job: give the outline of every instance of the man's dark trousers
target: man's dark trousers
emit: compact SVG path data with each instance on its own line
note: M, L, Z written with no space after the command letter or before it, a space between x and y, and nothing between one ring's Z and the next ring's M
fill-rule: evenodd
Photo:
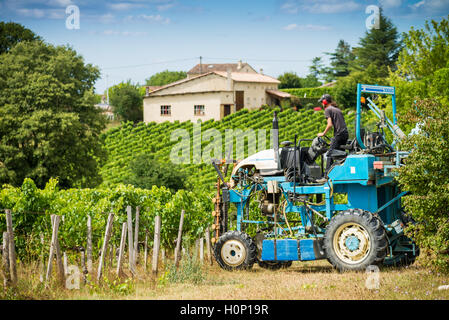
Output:
M325 176L326 178L330 168L333 163L333 158L332 160L329 156L335 149L339 149L340 146L346 144L348 139L348 131L344 131L336 135L331 139L330 144L329 150L327 151L326 156L327 160L326 161L326 168L324 176Z

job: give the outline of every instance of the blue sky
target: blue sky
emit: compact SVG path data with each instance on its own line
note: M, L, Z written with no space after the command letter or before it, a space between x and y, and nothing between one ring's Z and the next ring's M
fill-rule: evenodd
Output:
M369 16L365 11L368 5L382 5L384 12L393 22L400 32L407 32L411 27L422 28L426 20L439 20L449 14L449 0L260 0L229 0L225 1L207 0L113 0L109 1L69 0L0 0L0 20L5 21L14 21L22 24L44 38L47 42L57 45L70 45L89 63L97 65L103 74L96 84L96 92L103 92L107 86L128 80L141 83L153 74L165 70L188 70L198 63L201 55L204 63L221 63L242 61L247 62L257 70L262 68L266 74L276 77L286 71L293 71L304 77L314 57L321 55L326 62L325 52L333 52L339 40L343 39L353 46L357 46L359 40L367 31L365 22ZM68 15L65 8L76 4L80 13L80 29L69 29L65 26Z

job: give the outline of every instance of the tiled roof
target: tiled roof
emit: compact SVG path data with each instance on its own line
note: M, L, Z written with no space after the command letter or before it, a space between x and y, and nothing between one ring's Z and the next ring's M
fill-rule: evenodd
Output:
M272 77L257 73L235 72L231 72L231 76L232 80L239 82L256 82L271 83L275 83L279 85L280 81ZM227 72L213 72L224 77L227 77Z
M210 63L212 64L198 64L186 73L191 75L195 74L199 74L212 72L217 71L222 71L226 72L229 68L232 72L237 72L241 69L238 68L239 64L240 63L234 63L216 64ZM243 68L247 66L254 70L253 68L246 63L241 63L241 68Z
M273 83L278 84L281 82L274 78L264 75L256 73L249 73L231 72L231 77L233 81L240 82L252 82L269 83ZM190 78L183 79L166 85L154 90L149 92L149 95L167 88L175 86L189 81L193 81L196 79L214 74L227 78L227 72L208 72L210 73L203 74Z

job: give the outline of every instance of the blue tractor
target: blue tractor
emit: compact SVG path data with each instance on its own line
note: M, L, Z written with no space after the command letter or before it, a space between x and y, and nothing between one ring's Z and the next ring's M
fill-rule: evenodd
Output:
M394 178L394 168L401 166L409 152L397 150L397 142L405 136L398 126L396 118L395 87L358 84L355 138L346 145L327 156L327 161L334 160L326 182L322 183L324 157L329 145L323 138L303 139L282 142L280 149L277 135L278 120L275 112L273 122L273 149L262 151L234 164L229 182L225 181L230 161L212 162L218 174L217 195L214 199L215 209L213 213L215 221L213 227L215 234L212 240L216 262L225 270L249 269L256 263L262 268L275 269L289 267L293 261L306 261L326 259L338 270L364 270L373 265L408 265L414 262L419 253L419 249L412 240L404 235L404 226L413 222L401 208L401 199L407 192L400 189ZM388 119L370 98L361 97L369 94L388 95L392 98L393 120ZM365 107L378 116L377 132L367 132L361 127L362 99ZM391 143L387 143L387 129L390 136ZM231 204L237 209L231 212ZM246 231L252 229L252 234Z

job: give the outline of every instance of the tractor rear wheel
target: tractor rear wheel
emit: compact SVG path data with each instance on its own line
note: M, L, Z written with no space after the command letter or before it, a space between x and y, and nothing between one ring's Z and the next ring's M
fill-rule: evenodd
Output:
M359 209L351 209L339 213L332 218L326 229L324 240L324 248L328 261L336 268L340 271L357 270L364 270L371 265L378 265L382 263L386 256L388 243L386 233L382 222L378 216L366 211Z
M220 236L214 248L214 255L217 262L221 268L231 271L234 270L251 269L257 258L257 251L256 246L250 236L243 232L237 231L230 231Z

